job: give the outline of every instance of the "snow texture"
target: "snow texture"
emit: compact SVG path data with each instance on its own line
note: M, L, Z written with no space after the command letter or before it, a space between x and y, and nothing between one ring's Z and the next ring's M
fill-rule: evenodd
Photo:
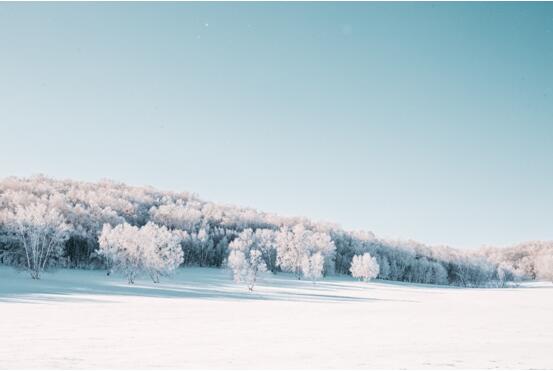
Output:
M261 274L253 293L243 285L233 283L231 271L208 268L178 269L175 275L155 285L145 277L139 277L133 285L128 285L124 277L116 274L106 276L105 271L63 270L44 274L41 280L32 280L27 273L0 266L0 368L372 368L553 368L553 284L534 282L516 288L472 289L394 283L383 281L359 282L350 277L328 277L314 284L310 281L295 279L293 274Z

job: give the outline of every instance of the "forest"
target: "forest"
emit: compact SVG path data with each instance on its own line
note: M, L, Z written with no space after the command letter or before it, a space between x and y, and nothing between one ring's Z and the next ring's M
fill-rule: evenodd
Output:
M155 283L179 266L231 268L236 281L246 283L251 290L260 271L291 272L299 279L316 280L328 275L349 274L365 279L376 278L395 281L468 287L502 287L511 282L526 280L553 280L553 242L533 241L509 247L487 247L465 250L444 246L430 246L419 242L381 239L369 231L348 231L335 224L315 221L301 217L284 217L254 209L214 203L203 200L193 193L162 191L149 187L135 187L108 180L93 183L70 180L59 180L40 175L27 178L8 177L0 181L0 263L28 270L32 278L38 279L42 271L58 267L81 269L102 269L122 271L132 284L137 275L148 274Z

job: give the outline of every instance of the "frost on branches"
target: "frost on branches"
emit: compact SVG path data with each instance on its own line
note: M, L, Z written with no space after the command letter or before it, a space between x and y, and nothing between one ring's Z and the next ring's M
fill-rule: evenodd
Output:
M304 255L302 259L301 269L304 276L305 277L312 280L314 283L318 279L322 277L323 270L324 266L324 258L320 252L317 252L311 255Z
M115 227L105 224L99 238L99 248L98 253L110 262L112 269L122 272L127 278L129 283L133 284L137 276L142 273L148 274L154 283L158 283L161 276L167 275L174 271L183 261L183 254L180 244L180 238L165 227L160 227L150 222L144 226L139 228L126 223L120 224Z
M14 254L24 256L25 265L30 274L33 279L39 279L41 273L50 263L53 260L59 259L63 254L64 243L68 239L70 227L58 210L51 206L49 200L45 199L40 202L29 204L26 206L18 206L12 210L5 208L0 215L0 219L13 239L17 244Z
M236 283L245 282L250 292L253 291L259 273L267 271L266 264L263 259L262 249L260 245L259 235L254 234L251 229L246 229L234 240L230 243L229 247L231 251L228 258L228 267L232 270L234 279Z
M303 224L298 224L291 228L283 228L279 233L277 237L277 260L280 267L283 271L294 272L299 280L303 276L314 281L322 276L326 258L331 259L335 252L335 245L328 233L314 231L306 229Z
M355 255L352 260L350 271L351 271L353 277L362 279L366 282L370 281L369 280L377 277L380 269L377 260L368 253L361 255Z
M538 261L536 265L537 276L541 279L547 280L553 282L553 250L538 257Z
M349 274L353 256L368 253L376 259L380 268L379 278L396 281L475 287L498 285L504 286L513 281L542 279L553 280L553 241L532 241L505 248L487 247L462 251L446 246L430 246L415 241L393 240L378 238L370 231L348 231L331 223L322 223L299 217L285 217L252 209L214 203L202 200L193 193L162 191L147 187L135 187L107 180L94 183L54 179L42 176L27 178L7 178L0 180L0 264L27 268L35 279L45 267L61 266L71 268L107 268L109 261L99 254L99 240L104 224L115 226L126 223L133 226L145 226L150 222L167 228L179 238L184 257L183 265L220 268L234 250L228 246L244 231L251 228L255 246L268 270L274 273L281 271L294 273L297 277L315 280L326 274ZM171 269L149 268L155 280ZM171 257L165 257L158 266L164 266Z

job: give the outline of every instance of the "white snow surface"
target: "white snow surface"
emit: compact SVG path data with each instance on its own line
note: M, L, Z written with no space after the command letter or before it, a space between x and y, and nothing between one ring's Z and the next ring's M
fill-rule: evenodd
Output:
M161 284L149 283L145 278L130 287L121 276L106 276L105 271L62 270L45 274L40 281L31 280L26 273L0 266L0 368L223 368L227 369L322 368L523 368L553 368L553 286L548 283L533 283L516 288L494 289L467 289L375 281L368 283L358 282L348 277L331 277L317 283L296 280L289 274L264 275L252 294L248 292L246 286L233 283L229 270L198 268L179 269L174 277L164 279Z

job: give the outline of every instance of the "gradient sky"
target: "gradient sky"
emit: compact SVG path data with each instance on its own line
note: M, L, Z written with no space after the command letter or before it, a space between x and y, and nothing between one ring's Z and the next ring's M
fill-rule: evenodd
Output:
M41 173L55 177L88 180L110 178L132 184L197 192L203 199L254 207L262 210L336 222L349 229L368 229L383 237L412 238L423 242L469 248L487 244L503 245L534 239L553 239L553 3L55 3L0 3L0 177Z

